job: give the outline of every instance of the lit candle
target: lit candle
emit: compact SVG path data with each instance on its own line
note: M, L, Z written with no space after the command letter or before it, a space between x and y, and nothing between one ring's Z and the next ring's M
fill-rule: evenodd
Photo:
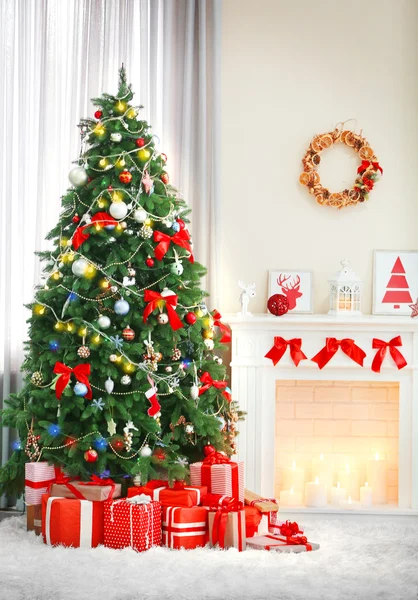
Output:
M293 460L292 466L284 468L283 472L282 485L283 490L289 490L293 488L295 492L301 492L303 493L305 481L305 469L296 466L295 460Z
M333 486L331 489L331 504L334 506L339 507L341 503L345 501L346 493L346 492L345 488L341 487L340 483L338 480L337 485L338 486Z
M355 510L359 508L359 502L356 502L352 500L351 496L349 496L348 499L348 501L343 501L340 506L346 510Z
M346 489L348 495L351 496L352 500L359 500L359 480L358 471L350 467L350 464L346 463L345 468L338 471L338 479L341 483L341 486Z
M318 476L319 481L326 486L326 487L329 492L333 483L333 479L334 467L332 459L324 456L324 454L320 454L319 458L312 458L312 481Z
M363 507L368 507L372 506L372 497L373 491L372 487L368 485L368 482L365 482L365 485L360 488L360 502Z
M302 493L294 491L293 487L289 490L284 490L280 492L280 506L298 506L302 505Z
M367 469L367 477L372 489L372 498L373 504L387 504L387 463L386 459L380 457L378 452L373 459L368 460Z
M319 483L318 476L314 482L308 482L305 487L305 502L306 506L315 507L322 507L326 506L327 502L327 491L324 485Z

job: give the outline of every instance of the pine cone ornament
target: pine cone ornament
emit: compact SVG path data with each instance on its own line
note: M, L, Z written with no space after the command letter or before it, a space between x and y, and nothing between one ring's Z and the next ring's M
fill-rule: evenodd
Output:
M180 360L181 356L181 351L177 348L176 347L173 351L172 355L171 357L172 361L176 361Z
M41 372L37 371L33 373L31 377L31 383L37 386L41 386L43 382L43 378Z
M146 225L144 225L140 230L140 237L142 237L144 239L148 239L152 237L153 233L153 229L150 227Z
M86 346L82 346L78 348L77 353L79 357L85 359L89 357L90 355L90 349Z

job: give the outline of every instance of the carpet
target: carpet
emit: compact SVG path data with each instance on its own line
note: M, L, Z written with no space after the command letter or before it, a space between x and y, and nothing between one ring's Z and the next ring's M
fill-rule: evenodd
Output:
M192 551L171 551L165 548L155 548L145 553L139 554L130 549L116 551L102 547L90 550L47 546L32 532L25 532L25 517L12 517L0 522L0 600L147 600L171 598L175 600L247 600L418 600L418 519L408 518L404 523L374 522L372 518L364 523L351 520L324 520L312 522L306 530L308 538L321 544L320 551L298 554L283 554L253 550L240 553L235 550L221 551L210 549L200 549Z

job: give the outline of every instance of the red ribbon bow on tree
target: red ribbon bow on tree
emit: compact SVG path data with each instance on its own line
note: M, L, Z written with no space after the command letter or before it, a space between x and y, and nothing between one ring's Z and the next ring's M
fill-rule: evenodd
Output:
M302 339L300 338L294 338L290 340L286 340L283 338L275 335L274 340L274 345L264 357L269 358L273 361L274 366L280 361L286 350L289 345L290 350L290 354L293 361L297 367L301 360L307 359L306 355L301 351Z
M363 160L357 171L360 175L364 172L372 165L375 171L380 170L380 171L383 176L383 170L379 164L378 162L373 162L365 160Z
M175 331L183 327L183 324L176 312L175 308L177 305L178 296L174 294L163 297L160 293L150 290L146 290L144 294L144 301L149 303L144 310L143 320L145 324L148 318L151 313L164 302L171 327Z
M78 365L72 369L60 362L56 362L53 372L57 374L61 375L58 379L55 387L56 397L60 399L63 391L70 381L71 373L75 376L78 381L86 385L88 392L85 396L85 398L90 399L92 398L92 392L88 378L90 374L91 370L90 364L86 363Z
M73 248L76 250L90 237L90 233L84 233L85 229L94 225L99 224L103 226L114 225L116 226L118 222L111 216L105 212L98 212L92 217L91 222L85 225L78 227L77 228L73 236L72 241Z
M226 388L227 386L227 381L212 380L213 379L209 372L204 372L199 380L205 385L199 388L199 397L204 393L211 387L218 389ZM231 400L231 393L224 389L223 394L227 401L230 402Z
M388 343L373 337L372 344L373 349L378 349L372 363L371 367L373 371L379 373L388 348L393 359L399 370L403 368L408 364L401 352L395 346L402 346L401 336L393 337Z
M222 335L219 341L221 343L230 343L231 341L231 334L230 329L227 325L223 324L220 320L222 317L220 313L215 309L216 310L212 311L212 315L214 319L214 326L220 327L219 328Z
M162 260L165 255L168 251L171 243L175 244L186 249L190 254L189 260L192 264L194 262L194 258L192 252L190 244L190 238L189 234L187 230L183 229L178 232L174 235L170 236L160 231L154 231L154 241L159 242L154 251L155 256L158 260Z
M317 363L320 369L324 367L336 353L339 347L344 353L361 366L363 366L363 362L366 354L361 348L356 345L353 339L345 338L341 340L337 340L336 338L326 338L326 344L323 349L318 352L311 360Z

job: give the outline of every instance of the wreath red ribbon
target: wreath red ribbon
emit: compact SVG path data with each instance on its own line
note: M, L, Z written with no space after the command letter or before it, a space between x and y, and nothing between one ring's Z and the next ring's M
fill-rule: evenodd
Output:
M87 363L80 364L73 368L71 368L60 362L56 362L54 368L53 372L60 375L56 383L55 390L57 399L60 399L63 392L70 380L71 374L75 376L78 381L86 385L88 392L85 396L85 398L90 399L92 398L92 392L88 377L91 371L91 366Z
M154 231L154 241L159 242L154 251L157 260L162 260L165 255L168 251L171 243L175 244L185 249L190 252L189 262L194 263L194 258L192 252L190 244L190 238L189 234L187 230L183 229L178 232L174 235L170 236L160 231Z
M112 216L105 212L98 212L92 217L91 222L85 225L77 227L72 239L72 244L75 250L76 250L90 237L90 233L84 233L86 229L96 224L100 223L102 226L115 225L118 223Z
M344 353L361 366L363 366L363 362L366 354L361 348L356 345L353 339L345 338L341 340L337 340L336 338L326 338L326 344L311 360L317 363L320 369L324 367L336 353L340 347Z
M146 290L144 294L144 301L148 303L144 311L143 320L145 324L149 316L155 309L159 307L159 302L164 302L171 327L175 331L183 327L183 324L176 312L175 308L177 305L178 296L174 294L163 297L160 293L150 290Z
M279 336L274 336L274 345L264 357L271 359L274 365L275 365L279 362L286 351L288 345L290 349L290 354L293 361L297 367L301 360L307 359L306 355L301 351L302 339L300 338L294 338L290 340L286 340Z
M378 349L372 363L371 367L373 371L379 373L388 348L393 359L399 370L403 368L408 364L401 352L396 348L402 345L402 341L401 336L396 336L388 342L375 338L372 341L372 345L373 349Z
M365 160L363 160L361 164L358 168L357 172L360 174L364 173L368 168L372 165L375 171L379 170L383 176L383 170L381 166L380 167L379 162L373 162Z

